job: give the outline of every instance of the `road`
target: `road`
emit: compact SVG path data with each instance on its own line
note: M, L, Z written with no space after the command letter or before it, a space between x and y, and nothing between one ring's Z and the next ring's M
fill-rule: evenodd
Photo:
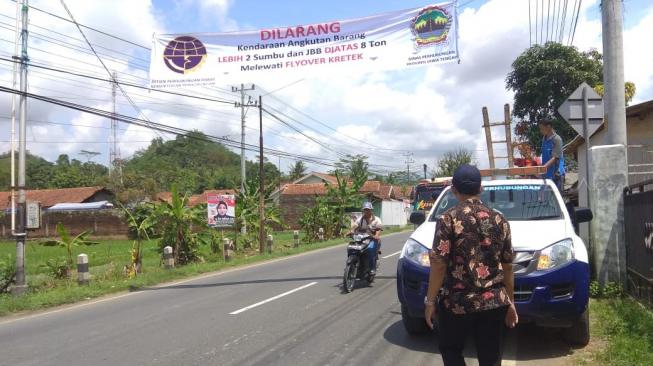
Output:
M180 282L26 316L0 319L0 364L16 366L39 365L346 365L440 365L441 359L436 348L437 334L413 338L406 334L401 323L400 306L396 297L395 271L398 254L408 233L388 235L384 240L382 262L377 279L372 287L363 286L346 295L341 291L341 277L345 258L343 245ZM504 365L565 365L570 350L553 331L521 327L511 333L507 340ZM468 365L476 365L470 344Z

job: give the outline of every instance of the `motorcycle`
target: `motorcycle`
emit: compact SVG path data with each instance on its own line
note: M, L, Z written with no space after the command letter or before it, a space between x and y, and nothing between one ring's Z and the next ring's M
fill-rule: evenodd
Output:
M352 240L348 243L347 250L347 259L343 277L343 288L348 293L352 292L355 284L355 280L365 280L370 285L374 280L375 275L370 272L371 269L367 255L377 255L376 266L377 270L379 266L378 253L368 253L368 247L373 239L371 235L367 234L352 234Z

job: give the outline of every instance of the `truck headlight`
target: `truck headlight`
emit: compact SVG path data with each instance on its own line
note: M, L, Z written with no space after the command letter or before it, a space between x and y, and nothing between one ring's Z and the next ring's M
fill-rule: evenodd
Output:
M570 262L574 259L574 251L572 239L564 239L542 250L540 253L538 261L537 270L549 270L563 265Z
M405 244L402 251L400 258L405 258L410 260L413 262L425 267L430 267L429 250L418 242L412 239L408 239Z

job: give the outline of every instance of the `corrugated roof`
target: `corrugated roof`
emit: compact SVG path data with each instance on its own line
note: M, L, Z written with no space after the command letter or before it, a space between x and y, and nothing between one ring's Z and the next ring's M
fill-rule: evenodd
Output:
M30 190L26 191L27 201L33 201L40 202L43 208L47 208L59 203L82 203L90 198L97 193L103 191L111 192L103 187L98 186L96 187L85 187L58 189ZM11 192L0 192L0 209L6 209L11 207Z
M236 195L238 191L231 189L221 189L219 190L205 190L202 194L192 195L188 197L188 206L193 207L199 204L206 203L208 195ZM172 198L172 192L161 192L156 194L156 199L159 201L171 202Z
M325 184L321 183L314 183L312 184L292 184L286 185L283 190L282 195L326 195L327 191Z

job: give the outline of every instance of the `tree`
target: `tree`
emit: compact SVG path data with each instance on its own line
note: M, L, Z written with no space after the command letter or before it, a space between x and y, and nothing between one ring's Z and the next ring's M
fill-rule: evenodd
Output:
M466 149L461 147L456 150L446 152L438 159L437 164L437 169L433 173L434 176L439 177L451 177L457 168L465 164L471 164L472 160L472 152Z
M306 173L307 168L303 161L296 161L294 165L292 165L290 170L289 177L290 181L295 181L300 178L304 176Z
M193 209L188 206L188 196L179 193L176 185L172 185L172 195L171 202L161 202L156 207L154 218L162 235L159 244L159 251L163 254L163 249L167 246L172 246L175 263L182 265L196 261L200 259L198 251L198 239L196 234L192 232L192 224L196 224L201 225L205 224L205 212L200 208Z
M633 98L636 92L636 87L634 83L632 82L627 81L626 83L625 81L625 98L626 106L629 106L628 105ZM595 85L594 89L599 95L604 96L604 87L603 83L602 83Z
M128 271L128 276L133 277L142 272L142 244L143 240L149 240L150 238L149 234L155 224L154 218L151 214L144 217L138 214L140 213L138 209L130 210L125 208L124 206L120 205L121 208L125 216L130 231L130 235L134 239L130 253L131 262Z
M361 184L368 180L369 174L369 165L367 161L368 157L364 155L360 154L354 155L347 154L346 157L340 159L336 164L336 170L334 173L339 171L353 181L359 182Z
M544 45L535 45L523 52L512 64L512 71L507 75L506 82L507 89L515 91L513 113L518 121L515 127L515 132L518 141L526 141L533 146L538 154L540 153L541 138L537 124L541 119L553 119L555 129L564 141L569 141L575 137L575 131L557 115L557 109L571 93L584 81L593 87L602 82L603 73L602 56L598 51L580 52L573 46L567 46L553 42L549 42Z
M259 241L260 214L259 216L260 194L259 181L250 180L245 184L244 191L239 191L236 203L236 217L238 225L247 224L247 236L244 238L245 246L250 247ZM264 190L264 207L265 211L264 216L265 217L264 230L266 234L272 232L272 225L283 226L278 205L274 204L269 195L276 189L276 183L270 183Z

